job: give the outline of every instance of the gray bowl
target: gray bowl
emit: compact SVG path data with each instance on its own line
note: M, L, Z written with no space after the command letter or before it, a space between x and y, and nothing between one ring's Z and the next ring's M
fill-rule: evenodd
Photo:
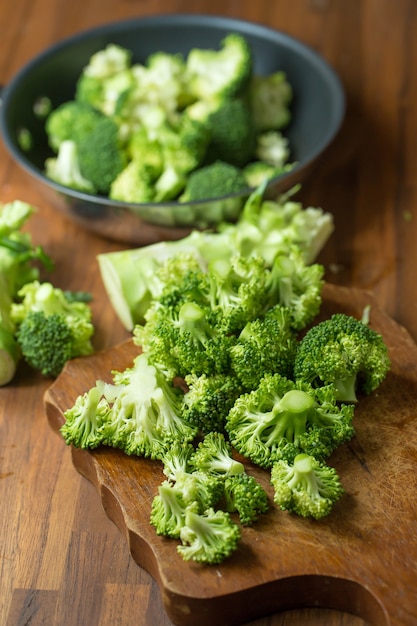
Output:
M204 218L207 213L213 215L218 207L220 217L230 197L209 200L195 204L173 202L145 204L136 204L114 201L104 197L71 190L48 179L43 173L44 160L51 155L44 128L44 121L34 112L35 104L44 97L49 98L54 108L60 103L73 98L75 84L79 75L93 53L111 43L118 44L132 51L134 62L144 62L151 52L162 50L172 53L179 52L185 55L193 48L216 48L227 33L238 32L245 36L253 50L255 74L268 74L278 70L285 72L293 90L292 122L285 132L291 148L291 160L298 163L291 171L272 180L267 189L268 196L275 196L303 179L313 164L334 138L343 120L345 105L344 93L339 79L330 66L313 50L291 37L261 25L235 19L217 16L181 14L174 14L127 20L103 25L68 38L47 49L22 68L2 91L0 113L0 127L5 146L16 161L41 188L49 202L55 207L87 229L108 238L132 244L142 245L161 240L178 239L194 229L213 226ZM27 129L33 138L32 147L27 151L22 150L19 139L22 129ZM248 194L243 192L240 197L242 205Z

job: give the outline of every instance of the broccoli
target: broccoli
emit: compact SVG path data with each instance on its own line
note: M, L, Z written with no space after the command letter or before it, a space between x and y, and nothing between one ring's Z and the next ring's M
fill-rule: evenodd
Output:
M180 197L180 202L195 202L211 198L219 197L240 192L247 189L247 183L241 170L235 166L220 160L218 160L213 163L200 168L190 173L188 177L185 189L183 193Z
M178 475L175 484L181 491L186 502L197 507L195 510L202 513L211 507L216 505L223 495L224 487L223 482L223 477L215 474L211 474L204 471L193 471Z
M179 538L181 530L185 524L185 518L187 507L191 505L185 501L183 495L182 489L166 480L158 487L158 494L153 498L150 517L150 522L155 528L157 534L175 538Z
M240 527L231 519L230 514L221 510L208 509L202 514L197 513L191 505L185 511L185 523L180 532L180 537L182 544L176 548L185 561L193 560L200 563L211 564L217 564L222 562L232 554L237 548L241 535Z
M368 395L377 388L385 378L390 368L390 361L387 348L381 335L367 325L353 317L343 313L337 313L330 318L311 327L300 341L294 363L294 374L297 379L307 381L314 386L326 385L332 383L337 391L337 400L345 402L356 402L358 390Z
M174 482L181 479L182 476L189 473L193 470L191 459L195 451L194 445L189 441L175 441L166 451L163 458L163 472L169 481Z
M253 60L250 46L244 37L236 33L230 33L221 41L219 49L215 50L193 49L189 52L186 62L185 75L189 93L194 96L194 100L209 100L216 96L232 97L241 95L247 90L252 73Z
M211 376L201 375L203 376L188 375L184 378L188 388L183 399L181 414L185 420L197 426L201 432L205 434L212 431L224 432L226 418L230 410L239 396L243 393L244 389L243 385L236 376L225 373Z
M11 303L11 317L17 328L16 335L23 357L32 367L48 377L57 377L67 361L75 357L88 355L93 352L92 337L94 331L91 309L87 303L68 299L64 291L48 282L33 281L24 285L17 294L21 301Z
M82 176L79 164L77 148L75 141L68 139L61 142L59 147L57 156L49 157L45 160L45 175L50 179L60 184L82 192L93 193L95 188L91 182Z
M152 167L161 175L163 168L162 148L159 142L153 137L151 138L145 128L141 126L131 134L128 140L126 148L128 158Z
M246 390L253 390L258 386L264 373L279 373L286 377L292 378L294 360L298 344L295 332L292 327L290 310L280 305L275 305L262 316L247 323L239 335L236 344L231 347L231 367Z
M273 130L278 130L288 125L291 119L290 105L293 97L292 88L284 72L280 71L264 76L256 75L252 75L249 87L249 100L255 126L259 132L263 132Z
M176 441L190 441L196 436L196 429L179 417L182 391L170 384L159 370L150 364L145 354L140 354L134 360L133 365L122 372L113 372L113 383L98 382L97 386L101 389L103 395L111 407L109 418L103 425L103 439L107 444L124 450L127 454L160 459L168 447Z
M302 453L296 456L292 465L284 460L277 461L271 468L271 480L274 490L274 501L280 508L304 517L309 517L320 519L328 515L336 502L345 493L335 469L328 466L307 454Z
M111 199L127 202L136 203L144 203L153 202L155 195L155 183L159 176L159 171L152 166L135 159L130 161L118 174L110 184L109 195Z
M4 386L12 380L15 374L21 355L20 350L15 335L16 329L10 314L12 299L8 291L4 273L0 270L0 386Z
M268 496L265 490L254 477L246 473L242 473L232 476L226 476L224 483L224 498L226 511L230 513L237 512L239 516L240 523L245 526L249 526L258 520L260 514L268 512L269 506Z
M194 455L191 459L191 464L196 470L215 474L222 476L233 476L245 472L243 464L232 457L232 448L229 442L221 432L211 431L205 435L204 439L200 441Z
M287 138L283 136L280 131L267 131L257 135L256 142L256 146L254 152L256 158L270 165L277 167L284 167L290 155L289 142Z
M45 127L49 144L54 152L58 152L62 142L70 140L75 141L89 133L95 126L99 120L103 118L103 114L86 103L71 100L63 103L51 111L46 120Z
M108 419L110 411L110 406L102 395L101 391L96 385L82 395L78 396L73 406L64 412L65 421L60 430L61 433L67 445L74 445L75 447L92 449L97 447L105 442L103 437L102 430L103 423Z
M274 461L283 458L291 461L297 453L314 450L317 457L326 458L339 445L353 436L354 430L352 425L353 413L353 405L336 406L335 390L331 387L316 390L306 383L289 380L277 373L265 375L256 389L240 396L236 401L230 412L226 422L226 429L231 443L237 451L261 467L266 468L271 467Z
M165 167L171 166L180 173L187 174L193 171L202 165L206 152L210 137L207 127L203 124L197 121L190 119L187 115L182 115L176 123L169 125L165 124L155 133L156 139L159 143L161 147L163 160Z
M249 187L256 188L266 181L270 181L275 178L276 178L289 171L295 166L292 164L288 163L282 166L277 166L257 160L250 162L243 167L243 173Z

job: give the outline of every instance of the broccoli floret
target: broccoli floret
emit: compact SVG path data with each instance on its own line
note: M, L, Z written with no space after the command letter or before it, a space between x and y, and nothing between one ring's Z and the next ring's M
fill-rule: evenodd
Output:
M223 477L203 471L191 471L193 472L184 473L178 476L175 483L182 493L185 500L190 504L196 505L196 511L202 513L211 507L216 505L222 497L224 489L223 481Z
M256 140L256 145L254 153L256 158L266 163L276 167L283 167L287 162L290 155L289 142L287 138L282 135L279 131L266 131L266 132L258 134Z
M256 188L263 184L265 181L269 181L287 172L291 171L294 165L292 164L286 164L282 166L277 166L257 160L258 161L253 161L244 166L243 173L249 187Z
M184 193L180 196L180 201L184 202L199 201L231 194L237 193L247 188L247 183L241 170L228 163L219 160L211 164L200 168L190 174L188 178Z
M191 462L191 459L194 454L195 449L192 443L188 441L176 441L166 451L163 458L163 472L169 481L174 482L180 479L185 474L190 473L193 469Z
M231 349L231 364L236 375L247 390L253 390L258 386L264 373L278 373L291 379L293 371L293 365L297 347L297 339L292 326L290 311L282 306L276 305L267 311L265 315L247 323L238 337L237 343Z
M185 523L180 532L180 538L183 543L176 548L185 561L193 560L200 563L215 564L220 563L230 556L237 548L241 535L240 527L231 518L229 513L211 508L203 514L196 513L192 507L188 507L185 516Z
M49 144L54 151L57 153L62 142L70 140L75 141L79 138L85 136L94 128L98 121L103 118L103 114L86 103L71 100L63 103L56 108L52 110L46 120L45 127Z
M135 159L130 161L120 172L112 182L109 191L109 197L112 199L126 202L139 203L153 202L155 195L155 183L159 175L159 170L152 166Z
M231 443L237 451L262 467L269 468L278 458L293 459L297 453L314 449L316 457L325 458L336 447L353 436L354 431L352 425L353 405L336 406L335 391L331 386L323 396L306 383L294 382L278 374L265 374L257 388L249 393L239 396L227 419L226 428Z
M172 167L180 173L187 174L202 165L206 152L210 137L207 127L199 122L191 119L187 115L182 115L176 124L164 125L156 132L156 138L161 147L163 159L165 167Z
M185 524L185 517L187 506L191 506L184 500L182 489L166 480L158 487L158 494L153 498L150 517L150 522L155 528L157 534L175 538L179 538L181 530Z
M254 477L245 473L227 477L224 482L224 495L226 511L230 513L237 512L242 525L249 526L258 520L260 514L268 512L269 506L268 496L265 490Z
M188 391L184 395L182 406L182 415L184 419L197 426L204 434L213 431L224 431L226 418L236 399L243 393L244 389L241 382L236 376L228 374L218 374L211 376L202 375L202 376L189 375L185 377L185 381L188 387Z
M221 41L219 49L193 49L189 52L186 62L186 79L189 91L196 100L207 100L219 95L231 97L244 93L248 86L252 73L253 58L251 49L246 39L237 33L230 33Z
M293 464L281 460L275 463L271 470L271 480L274 490L274 501L280 508L304 517L309 517L320 519L329 514L335 503L345 493L335 469L328 466L309 455L302 453L295 457Z
M138 162L148 165L152 167L161 174L163 170L163 166L162 149L158 141L154 138L150 138L148 133L144 127L139 127L129 138L126 149L129 158Z
M72 407L64 412L65 422L60 429L60 431L67 445L73 445L79 448L86 448L90 449L95 448L104 443L103 431L102 427L104 422L108 419L110 410L109 404L103 397L99 388L94 386L84 394L79 396Z
M196 429L180 418L180 403L183 392L169 382L159 370L149 363L145 354L141 354L135 358L133 366L121 372L114 372L112 384L99 383L104 396L111 406L109 420L103 425L103 435L108 444L123 449L127 454L160 459L168 447L177 441L190 441L196 436Z
M45 175L50 179L64 186L80 191L88 193L94 193L95 189L94 185L88 180L82 176L79 164L77 148L75 141L69 139L61 142L58 149L58 154L54 157L50 157L45 160Z
M222 433L213 431L206 434L203 440L199 442L194 455L190 461L196 470L223 476L232 476L243 473L245 471L242 463L233 458L232 453L232 448L229 442Z
M325 385L332 383L337 391L337 399L346 402L356 402L358 390L368 395L377 388L385 378L390 368L390 361L387 348L381 335L367 325L353 317L343 313L338 313L310 328L299 343L294 366L294 374L296 378L307 381L315 386Z
M91 340L94 332L91 309L87 303L67 299L64 291L47 282L41 283L34 281L25 285L18 291L18 296L22 301L12 303L11 312L11 317L17 328L16 336L24 358L32 367L41 371L45 376L56 377L60 372L67 361L75 357L89 355L94 351Z
M162 173L155 183L155 193L154 202L162 202L175 200L184 189L186 184L186 175L171 165L167 165Z
M249 88L249 100L255 125L258 131L262 132L272 130L278 130L288 125L291 119L290 105L293 97L292 88L284 72L280 71L264 76L256 75L252 76Z

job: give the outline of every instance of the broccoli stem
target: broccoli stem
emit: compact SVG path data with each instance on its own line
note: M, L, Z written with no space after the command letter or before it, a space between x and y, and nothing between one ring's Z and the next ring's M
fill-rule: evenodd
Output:
M271 427L266 445L271 446L276 441L284 437L291 441L293 440L296 446L299 439L305 432L309 413L315 405L314 397L301 390L294 389L285 393L279 401L274 406L271 412Z
M357 378L357 373L343 379L339 379L334 381L334 385L336 389L336 399L345 402L357 402L356 386Z

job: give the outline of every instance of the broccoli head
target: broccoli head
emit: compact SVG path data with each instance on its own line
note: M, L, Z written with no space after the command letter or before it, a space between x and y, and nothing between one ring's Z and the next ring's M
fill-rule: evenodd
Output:
M52 110L46 120L45 127L49 144L54 151L58 152L60 146L63 141L71 140L74 141L88 134L95 126L99 120L103 118L103 114L88 104L74 100L70 100L63 103L56 108Z
M110 410L109 404L103 397L99 388L95 386L83 394L77 397L74 405L64 413L65 421L60 431L67 445L73 445L79 448L86 448L90 449L95 448L102 444L106 443L103 434L103 424L108 418Z
M80 191L87 193L94 193L95 189L94 185L81 174L76 143L72 139L62 140L59 146L57 156L49 157L45 160L45 175L50 179L61 185Z
M280 131L266 131L257 135L256 140L256 144L254 154L257 159L275 167L284 167L288 160L290 155L289 142L287 138L283 136Z
M330 318L319 323L310 328L300 342L298 347L294 365L294 374L297 379L307 381L315 386L325 385L332 383L337 391L337 399L346 402L356 402L358 390L368 395L379 386L386 376L390 368L390 361L387 348L381 335L360 320L343 313L337 313Z
M152 166L134 159L127 164L111 182L109 190L109 198L116 200L134 203L144 203L153 202L155 197L155 183L159 176L159 170Z
M153 498L150 517L150 522L155 528L157 534L175 538L179 538L181 530L185 524L185 516L188 505L183 496L182 489L166 480L158 487L158 494Z
M276 461L271 470L271 480L274 490L274 501L280 508L304 517L309 517L320 519L328 515L336 502L345 493L335 469L328 466L309 455L302 453L295 457L294 462L291 464L284 460Z
M213 163L202 167L190 173L188 177L185 189L180 198L181 202L195 202L241 192L248 187L244 176L241 170L229 163L218 160Z
M199 442L194 455L191 459L192 464L196 470L204 472L216 474L222 476L233 476L244 472L244 467L242 463L234 459L232 455L232 448L229 442L221 432L211 431L205 435L203 440Z
M239 516L240 523L245 526L249 526L256 522L261 514L267 512L269 508L268 496L266 492L259 482L252 476L246 473L243 473L226 477L224 484L224 498L226 511L230 513L237 512Z
M259 132L263 132L273 130L278 130L288 125L291 119L290 105L292 100L292 88L284 72L279 71L265 76L257 75L253 75L250 82L249 91L249 100L256 128Z

